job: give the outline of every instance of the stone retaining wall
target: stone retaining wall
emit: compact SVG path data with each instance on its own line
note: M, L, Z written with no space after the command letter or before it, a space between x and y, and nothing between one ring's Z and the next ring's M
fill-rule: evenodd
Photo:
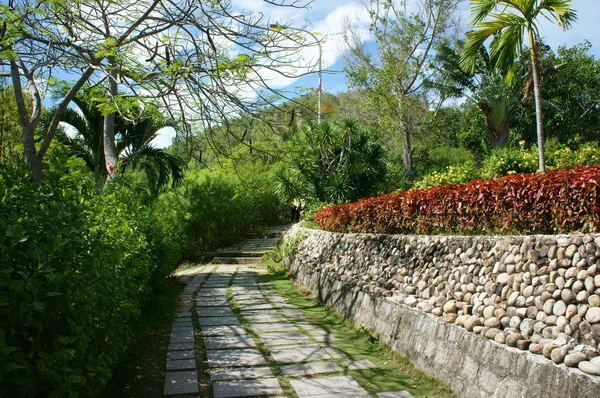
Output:
M600 271L597 266L600 255L600 235L554 236L468 237L340 234L294 227L286 237L286 244L294 256L287 260L288 267L302 284L343 316L364 325L390 346L408 357L420 368L443 379L459 394L474 397L556 396L561 397L598 397L600 393L600 359L598 350L600 339Z

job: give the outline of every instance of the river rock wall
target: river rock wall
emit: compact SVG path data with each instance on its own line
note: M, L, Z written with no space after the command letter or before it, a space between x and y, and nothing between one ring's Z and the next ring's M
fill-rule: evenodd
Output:
M343 315L364 324L391 346L404 354L425 370L444 379L458 392L470 396L512 396L519 389L535 394L540 393L526 379L548 380L560 396L596 396L600 390L600 269L600 235L481 237L379 235L330 233L295 227L287 234L286 243L294 254L287 264L301 283ZM449 370L445 360L438 360L440 356L445 358L457 356L471 362ZM470 380L474 374L484 378L486 387L479 385L480 380ZM498 366L498 361L513 362L515 367ZM458 383L452 375L463 374ZM563 385L558 391L558 380Z

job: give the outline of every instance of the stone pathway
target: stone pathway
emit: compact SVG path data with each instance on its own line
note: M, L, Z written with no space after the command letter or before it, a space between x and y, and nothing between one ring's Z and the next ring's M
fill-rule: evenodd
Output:
M343 374L347 370L374 368L373 364L367 360L351 361L335 347L336 338L307 320L294 305L288 304L284 298L270 291L267 285L261 284L257 277L266 273L265 269L257 265L265 251L271 248L285 230L281 228L252 238L217 253L213 263L176 274L188 282L180 298L179 312L173 324L166 364L165 396L200 397L196 353L201 339L204 346L215 398L269 396L287 396L328 398L355 397L413 397L410 393L403 391L384 392L374 395L370 394L351 377ZM282 377L290 384L295 394L285 394L279 382Z

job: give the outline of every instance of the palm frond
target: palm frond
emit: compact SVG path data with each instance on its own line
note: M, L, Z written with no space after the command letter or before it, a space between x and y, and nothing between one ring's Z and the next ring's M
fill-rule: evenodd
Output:
M79 135L83 135L88 128L88 124L85 118L80 114L72 108L68 108L63 114L61 122L65 123L71 126L76 130Z
M171 181L173 186L179 185L182 181L184 176L183 173L182 161L178 158L160 149L152 147L151 145L146 145L137 151L130 157L126 157L122 159L122 164L124 169L130 167L134 170L140 169L145 171L151 186L151 192L157 193Z
M522 47L524 34L524 26L518 23L509 25L497 36L493 39L490 45L490 56L495 62L495 64L499 69L507 71L514 67L514 63L518 53Z
M505 27L503 24L496 24L488 22L483 28L468 32L466 35L467 39L464 45L459 64L463 70L474 75L476 62L481 48L489 37L494 35Z
M548 19L552 21L552 19L545 15L546 12L550 13L556 21L559 27L564 30L568 30L572 27L573 23L577 21L577 14L575 10L571 8L571 0L542 0L539 5L536 11L536 14L542 14Z
M471 0L471 14L468 19L467 23L471 26L477 25L489 16L491 12L495 9L499 2L498 0Z

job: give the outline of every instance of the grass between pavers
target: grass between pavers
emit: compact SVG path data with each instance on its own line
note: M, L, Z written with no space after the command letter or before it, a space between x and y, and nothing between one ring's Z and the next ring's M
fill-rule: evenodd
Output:
M199 396L205 398L213 398L213 389L205 346L203 337L199 323L199 319L197 311L200 308L197 303L192 310L192 321L194 328L194 340L195 342L194 347L196 363L196 367L198 378ZM198 298L197 292L201 290L203 285L210 277L216 268L214 266L205 277L199 289L194 294L194 299Z
M233 299L233 295L231 289L232 283L238 272L236 271L228 289L226 297L234 314L240 322L247 330L249 334L255 342L256 346L267 362L266 366L270 368L274 375L278 380L281 388L285 396L290 397L297 397L293 388L290 383L288 378L283 375L277 363L264 343L243 316L240 309Z
M361 328L355 328L353 324L344 321L333 311L328 309L311 296L309 292L294 283L284 275L259 276L261 282L266 283L272 291L286 298L290 304L295 305L311 323L329 332L338 338L330 344L348 356L348 360L354 360L367 359L378 367L374 369L352 370L346 369L343 373L352 377L363 387L371 393L401 390L406 390L416 397L457 397L446 384L434 377L428 375L419 370L406 358L393 351L386 345L379 341L366 330ZM320 377L332 376L337 374L316 375Z
M185 285L178 282L176 278L168 278L164 287L148 301L142 310L141 316L135 330L135 341L131 345L127 357L120 362L113 370L113 379L101 396L106 398L155 397L163 397L167 351L171 330L172 323L175 318L178 302L178 298Z

